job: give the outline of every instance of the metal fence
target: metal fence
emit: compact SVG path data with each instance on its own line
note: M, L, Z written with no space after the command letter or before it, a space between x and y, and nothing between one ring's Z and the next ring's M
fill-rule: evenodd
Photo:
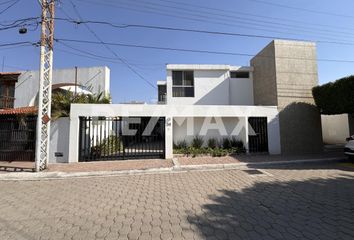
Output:
M121 118L123 117L80 117L79 144L79 161L92 161L115 160L151 158L164 158L165 154L165 118L137 117ZM150 128L151 131L147 135L145 130Z
M35 149L36 127L36 116L5 116L0 118L0 161L35 161Z

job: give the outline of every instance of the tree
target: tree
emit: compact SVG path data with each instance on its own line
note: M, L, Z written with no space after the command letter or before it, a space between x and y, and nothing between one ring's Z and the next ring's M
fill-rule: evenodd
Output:
M327 115L337 114L350 113L348 114L354 113L354 75L342 78L334 82L332 82L319 86L313 87L312 91L315 102L317 106L320 110L322 114L329 114Z
M61 117L68 117L70 114L70 106L72 103L85 104L108 104L112 101L111 100L110 96L106 96L104 92L100 92L96 94L79 94L75 95L71 91L62 90L53 92L52 97L52 107L51 116L53 120L55 120Z

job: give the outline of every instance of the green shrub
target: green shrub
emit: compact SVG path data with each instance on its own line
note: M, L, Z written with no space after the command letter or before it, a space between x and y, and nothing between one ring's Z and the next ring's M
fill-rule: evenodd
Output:
M208 143L207 144L208 148L209 148L213 149L218 147L218 143L217 139L213 138L209 138L211 139L208 139Z
M228 152L226 149L219 148L215 148L217 149L213 149L212 154L213 157L220 157L225 156L229 153Z
M243 141L240 140L233 136L230 140L230 144L232 148L244 148L244 146Z
M203 138L197 135L197 136L194 137L191 143L191 147L194 148L198 149L202 147L204 143L204 142Z
M354 76L348 76L350 77L345 77L333 82L328 83L323 85L314 87L312 90L313 97L317 106L320 110L322 114L335 114L350 113L354 113L354 100L353 96L354 90Z
M177 149L186 149L187 148L187 144L186 140L182 140L182 141L177 142L177 144L174 144L174 148Z
M223 138L222 143L222 148L226 149L230 149L231 147L231 143L229 138Z
M96 147L96 152L99 148L101 150L99 151L107 154L114 153L115 153L122 150L123 148L123 143L119 137L115 135L111 135L106 138L97 146Z

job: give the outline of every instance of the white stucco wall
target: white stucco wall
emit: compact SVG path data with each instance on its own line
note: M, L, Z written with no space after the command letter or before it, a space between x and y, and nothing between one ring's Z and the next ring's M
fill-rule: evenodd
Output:
M16 85L15 98L15 107L19 107L30 106L34 105L37 95L39 87L39 71L28 71L22 73L19 77L19 79ZM78 84L83 86L92 87L92 91L95 92L103 91L106 93L110 93L110 68L103 66L101 67L93 67L83 68L79 67L77 74L77 80ZM53 70L53 75L52 84L65 83L75 83L75 76L76 72L75 68L71 68L67 69L57 69Z
M175 117L173 125L173 142L177 143L184 140L189 144L190 144L194 137L198 135L203 138L205 147L207 144L208 140L212 138L216 139L220 141L224 138L229 138L233 136L238 139L243 141L246 146L247 142L247 138L244 125L245 121L237 117L222 117L217 120L223 123L224 127L218 125L214 118L210 118L200 117L193 118ZM205 134L202 130L203 126L207 126L211 123L212 124L216 124L214 129L209 129ZM234 130L237 126L237 124L242 124L242 130L236 134L232 134ZM193 127L193 131L188 132L188 126L192 121ZM216 130L215 128L220 128Z
M322 129L323 142L326 144L345 144L346 142L346 138L349 137L350 133L349 127L348 114L342 114L338 115L321 115Z
M79 116L98 116L115 117L119 116L124 117L134 116L137 117L141 116L162 117L166 118L165 132L166 154L166 158L173 158L173 153L174 127L175 123L174 118L189 117L195 118L214 117L228 118L230 128L234 125L233 121L237 118L243 121L245 127L245 134L248 135L248 125L245 124L246 117L267 117L268 121L268 130L269 154L280 154L280 146L279 129L278 112L277 107L273 106L261 107L263 106L241 106L189 105L178 105L174 106L164 105L145 105L123 104L71 104L70 123L69 152L69 162L78 162L79 126ZM181 134L177 132L177 137L181 137Z
M254 105L253 94L252 68L248 67L243 67L224 65L167 65L167 76L166 80L167 84L167 104L170 105ZM172 70L193 70L194 74L194 97L173 97L172 90L173 83L172 80ZM241 79L243 78L230 79L230 71L241 69L241 68L250 72L250 78Z
M69 144L69 136L70 122L69 117L64 117L51 122L50 137L49 159L49 163L64 163L68 162ZM55 156L55 152L56 153L62 154L62 156Z

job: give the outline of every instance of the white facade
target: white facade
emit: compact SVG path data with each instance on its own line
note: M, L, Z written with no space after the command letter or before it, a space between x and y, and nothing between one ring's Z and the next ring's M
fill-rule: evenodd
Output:
M68 162L77 162L79 154L78 152L79 146L79 117L84 116L99 117L97 116L116 117L127 117L131 116L140 117L165 117L165 152L166 158L173 158L173 141L181 137L182 128L176 130L176 120L183 118L195 118L199 119L212 118L226 118L231 122L235 120L242 122L240 126L244 129L238 136L245 144L247 149L248 139L248 124L246 124L248 117L267 117L268 127L269 154L280 154L279 124L277 107L245 106L226 106L204 105L177 105L173 106L163 105L105 104L74 104L71 106L70 121L69 154ZM234 126L227 124L230 129Z
M75 68L61 69L54 69L53 72L52 85L54 86L57 84L75 84L76 81L79 86L90 88L95 93L103 91L107 94L111 93L110 92L110 68L103 66L101 67L77 68L77 72ZM16 84L15 97L15 108L19 107L32 106L36 105L36 99L38 95L39 87L39 71L26 71L21 74Z
M248 106L254 105L252 71L253 71L252 67L244 67L225 65L194 65L172 64L167 64L167 75L166 79L167 87L167 104L172 105L250 105ZM174 71L193 71L194 75L194 97L173 97L173 87L172 72ZM240 71L249 73L249 78L231 78L230 73L232 71ZM157 84L162 84L161 82Z

